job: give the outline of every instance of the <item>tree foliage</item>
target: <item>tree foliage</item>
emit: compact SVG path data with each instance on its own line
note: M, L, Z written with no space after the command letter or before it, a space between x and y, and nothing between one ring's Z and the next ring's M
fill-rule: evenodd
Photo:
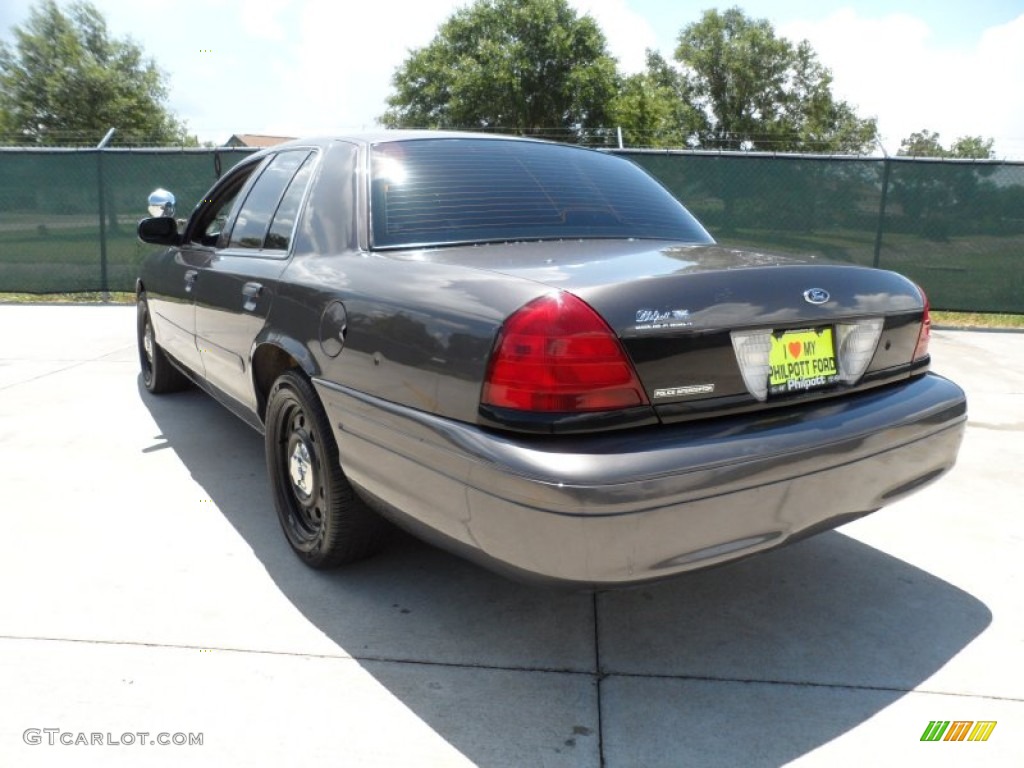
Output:
M565 0L480 0L455 12L439 29L431 44L413 51L392 77L394 91L388 100L389 107L379 121L389 127L500 129L526 134L575 139L587 137L592 129L609 125L609 107L618 87L615 61L607 54L606 39L591 16L579 17Z
M63 11L54 0L45 0L33 9L24 27L14 27L14 45L0 42L0 128L8 139L20 144L45 145L98 142L112 126L116 128L115 142L176 143L184 139L184 127L163 106L167 93L164 77L153 61L145 57L141 48L129 39L110 38L103 15L89 2L76 2Z
M703 117L693 137L700 146L710 148L792 151L865 151L874 143L877 132L875 119L860 119L849 104L835 99L831 91L832 73L821 64L807 40L796 45L777 35L768 20L748 18L741 9L735 7L723 12L707 10L701 19L681 30L674 58L681 63L690 98Z
M994 139L990 138L986 139L980 136L962 136L953 142L949 149L944 148L940 142L940 137L938 133L925 129L919 132L914 132L908 137L903 139L897 154L901 156L918 157L952 158L973 159L991 159L994 155Z
M685 147L703 124L702 115L690 103L688 84L677 70L657 52L647 49L645 71L623 78L618 92L611 105L611 114L616 126L621 127L625 144L631 146L660 147Z

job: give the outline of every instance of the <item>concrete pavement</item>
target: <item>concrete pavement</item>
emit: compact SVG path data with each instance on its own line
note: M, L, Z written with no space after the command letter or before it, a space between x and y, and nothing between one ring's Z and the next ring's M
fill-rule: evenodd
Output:
M0 305L0 766L281 766L530 766L1021 765L1024 761L1024 620L1021 573L1024 547L1020 470L1024 460L1024 334L936 331L933 366L968 389L970 422L959 465L939 483L872 516L777 552L666 583L594 596L520 586L399 533L379 557L332 573L311 572L291 554L279 529L267 490L261 437L197 390L155 399L140 387L134 341L134 308ZM933 719L999 721L988 742L921 743L921 733ZM165 732L167 741L201 734L202 744L149 744Z

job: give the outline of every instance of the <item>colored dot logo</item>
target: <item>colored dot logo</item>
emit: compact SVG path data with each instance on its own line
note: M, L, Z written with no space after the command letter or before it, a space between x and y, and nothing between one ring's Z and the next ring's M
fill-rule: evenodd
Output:
M199 53L212 53L212 49L200 49Z

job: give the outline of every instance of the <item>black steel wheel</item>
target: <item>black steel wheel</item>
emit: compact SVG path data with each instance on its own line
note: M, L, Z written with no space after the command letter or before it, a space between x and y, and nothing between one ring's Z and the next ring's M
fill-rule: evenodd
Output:
M379 547L385 524L355 493L340 467L337 447L325 412L315 391L309 381L298 371L287 371L276 380L268 397L265 438L266 457L271 487L277 513L285 535L296 554L310 567L326 569L366 557Z
M137 340L141 371L144 385L150 393L159 394L181 390L189 384L188 379L168 360L166 355L156 342L145 292L141 292L137 298Z

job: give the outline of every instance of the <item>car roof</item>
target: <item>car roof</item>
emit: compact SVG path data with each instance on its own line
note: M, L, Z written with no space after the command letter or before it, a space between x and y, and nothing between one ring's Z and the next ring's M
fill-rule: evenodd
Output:
M334 142L341 141L362 145L368 145L427 139L460 139L512 141L550 144L554 142L506 134L493 134L462 131L453 131L420 129L416 130L404 129L382 130L375 131L322 135L292 140L262 150L253 156L269 154L291 147L307 147L314 146L325 147Z

